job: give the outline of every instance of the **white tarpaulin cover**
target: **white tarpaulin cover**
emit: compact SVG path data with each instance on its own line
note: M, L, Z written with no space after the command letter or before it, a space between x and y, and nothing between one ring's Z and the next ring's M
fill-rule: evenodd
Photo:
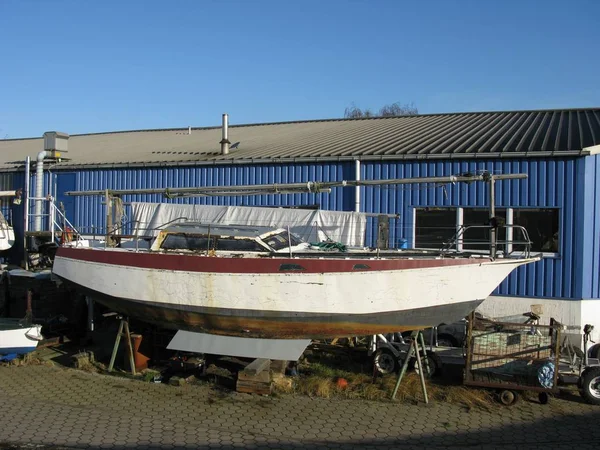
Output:
M307 242L321 242L329 239L350 246L364 246L366 223L366 216L362 213L315 210L257 207L192 205L155 203L143 203L133 202L132 207L133 220L136 225L134 234L156 236L165 224L185 220L210 224L265 226L270 227L290 227L290 231L298 235Z

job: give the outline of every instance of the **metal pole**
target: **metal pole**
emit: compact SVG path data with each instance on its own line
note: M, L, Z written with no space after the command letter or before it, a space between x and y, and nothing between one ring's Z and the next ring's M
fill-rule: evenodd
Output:
M432 369L429 364L429 359L426 354L426 347L425 345L423 333L420 331L418 336L421 347L423 351L423 355L425 356L425 369L427 370L427 374L431 376L432 375L431 370ZM434 338L434 334L438 332L436 331L437 327L436 326L435 329L432 329L432 339Z
M496 256L496 242L497 224L495 220L495 176L492 175L488 181L489 185L489 204L490 222L493 218L495 221L491 223L490 232L490 256L493 260Z
M416 358L419 371L422 390L424 398L426 404L428 404L428 398L425 381L424 374L423 365L421 359L421 354L419 350L419 340L423 341L422 331L420 329L413 341L413 344L415 347ZM425 348L423 346L423 353L425 352Z
M129 329L128 320L124 319L125 336L126 340L127 349L132 375L136 376L135 360L134 362L133 348L131 340L131 334Z
M87 332L93 332L94 330L94 301L91 297L87 296L86 295L86 300L88 312L87 322L88 328Z
M356 186L355 189L355 212L360 212L360 206L361 202L360 193L360 186ZM361 161L357 159L355 162L355 177L356 181L360 181L361 167Z
M109 243L112 226L112 196L106 188L105 193L106 217L106 230L105 243L105 247L109 247L112 245Z
M414 348L413 344L411 343L403 364L399 375L395 386L392 395L392 399L395 399L398 390L402 379L404 376L407 370L409 361L413 354Z
M27 156L25 162L25 171L24 194L24 225L23 230L24 258L24 267L27 271L28 268L27 245L27 236L29 229L29 208L30 186L30 169L31 161L29 156Z
M114 365L115 360L123 330L124 319L121 319L115 342L108 369L109 372L112 372Z
M290 191L315 193L324 192L328 189L335 187L395 185L426 183L434 183L441 184L446 183L488 181L490 176L476 175L472 176L455 176L412 178L373 180L347 180L328 182L315 182L280 184L247 185L233 186L215 186L192 188L164 188L142 189L112 190L111 194L120 196L131 194L200 195L216 196L239 195L255 195L266 192L285 193ZM68 191L66 195L78 196L105 195L106 190L91 191ZM527 179L526 174L493 175L495 180Z
M48 202L49 214L49 225L48 223L49 230L52 236L52 241L54 242L56 237L54 233L55 229L56 215L54 201L53 197L49 196Z

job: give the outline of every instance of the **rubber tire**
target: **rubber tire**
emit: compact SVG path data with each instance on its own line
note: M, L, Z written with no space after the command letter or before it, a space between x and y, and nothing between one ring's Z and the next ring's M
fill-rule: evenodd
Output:
M501 390L498 394L498 401L502 404L506 406L510 406L515 404L517 402L518 398L518 393L514 391L505 389L506 390Z
M384 375L393 373L397 371L399 367L398 362L396 357L390 350L385 348L380 348L382 349L377 350L374 356L373 362L376 369L379 373Z
M581 384L580 393L581 395L587 403L595 405L600 405L600 367L594 367L586 370L581 378ZM596 389L592 388L592 384L596 384Z
M440 373L441 366L436 356L431 354L432 353L427 353L426 356L429 364L430 370L429 374L426 373L425 378L431 378L435 376ZM414 365L414 369L415 373L419 374L418 364L415 357ZM423 357L421 360L424 370L425 368L425 362Z
M589 351L589 356L592 358L600 359L600 344L596 344L590 348Z
M546 392L539 392L538 397L540 404L545 405L549 403L550 397L548 393Z

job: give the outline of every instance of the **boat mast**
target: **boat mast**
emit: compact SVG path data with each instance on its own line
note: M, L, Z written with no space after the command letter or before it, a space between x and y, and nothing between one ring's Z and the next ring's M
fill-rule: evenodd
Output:
M276 194L309 193L329 193L334 187L376 186L412 184L426 183L435 184L442 184L462 182L468 183L476 181L482 181L487 182L500 180L521 179L527 178L527 174L507 174L493 175L485 172L480 175L467 175L436 177L426 177L372 180L346 180L326 182L313 182L278 184L272 184L225 186L138 189L108 190L70 191L64 194L72 196L102 196L108 194L115 196L129 195L162 194L169 198L197 196L242 196Z
M136 195L162 194L168 198L176 198L198 196L202 197L225 196L244 196L274 194L316 193L330 193L332 188L341 187L382 186L426 183L433 184L443 184L463 182L468 183L479 181L486 182L489 186L490 258L495 259L497 251L497 234L498 220L495 216L495 182L505 180L526 179L528 174L501 174L495 175L488 172L484 172L478 175L472 174L465 174L454 176L405 178L397 179L365 180L347 180L324 182L311 182L299 183L222 186L140 189L81 191L69 191L64 194L71 196L102 196L106 197L107 213L107 234L112 224L112 198L127 195Z

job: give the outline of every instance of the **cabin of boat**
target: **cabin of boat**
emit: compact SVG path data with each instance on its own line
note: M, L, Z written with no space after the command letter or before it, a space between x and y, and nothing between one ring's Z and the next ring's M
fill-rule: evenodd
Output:
M225 255L230 254L248 254L248 256L264 254L286 253L308 249L310 244L303 242L300 237L285 229L281 228L222 225L207 225L191 222L185 222L170 227L160 232L151 247L151 251L174 252L217 253Z

